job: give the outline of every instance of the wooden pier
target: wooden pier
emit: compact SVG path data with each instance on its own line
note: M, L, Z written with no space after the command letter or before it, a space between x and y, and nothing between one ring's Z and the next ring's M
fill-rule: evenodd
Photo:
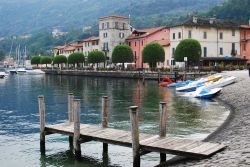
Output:
M68 115L69 121L65 123L53 125L45 125L45 104L43 95L38 97L39 102L40 124L40 149L42 154L45 154L45 136L52 134L61 134L69 136L69 144L75 154L76 159L81 158L81 148L80 144L91 141L96 141L103 142L103 153L108 153L108 144L118 145L128 147L132 147L133 151L133 167L140 167L140 156L152 152L156 152L160 153L160 163L166 161L166 154L172 154L195 158L206 158L225 148L225 145L221 144L205 142L194 140L170 137L166 137L166 121L167 117L166 110L166 102L161 102L159 106L160 122L160 126L159 135L155 135L140 133L139 132L138 106L133 106L129 108L131 127L131 131L120 130L116 129L108 128L108 97L104 96L102 99L102 124L98 125L80 124L80 100L74 100L73 94L68 94Z

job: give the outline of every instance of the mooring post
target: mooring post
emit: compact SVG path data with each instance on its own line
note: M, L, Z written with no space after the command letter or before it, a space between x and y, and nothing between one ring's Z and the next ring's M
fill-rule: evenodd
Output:
M138 121L139 123L138 113L138 109L137 111L138 107L136 106L131 106L129 111L130 113L131 130L132 137L132 141L133 157L133 167L139 167L140 165L140 153L139 136L139 128Z
M108 126L108 96L103 96L102 99L102 128L107 128ZM103 143L103 153L108 153L108 145L107 143Z
M145 85L145 70L143 68L143 72L142 79L143 85Z
M38 96L39 109L40 121L40 150L41 154L45 154L45 107L44 96Z
M159 69L158 74L158 83L162 82L161 81L161 73Z
M80 100L76 99L78 100L74 100L74 107L73 105L74 113L74 136L73 141L74 151L76 159L80 159L81 157L81 151L80 140L79 142L80 138Z
M167 113L166 106L167 108L166 102L160 102L159 109L160 117L159 136L162 137L166 137L166 127ZM166 160L166 154L162 153L160 153L160 163L165 162Z
M69 93L68 96L68 116L69 124L70 124L74 122L73 111L73 105L74 101L73 100L74 98L73 93ZM69 146L71 150L73 147L73 136L69 136Z

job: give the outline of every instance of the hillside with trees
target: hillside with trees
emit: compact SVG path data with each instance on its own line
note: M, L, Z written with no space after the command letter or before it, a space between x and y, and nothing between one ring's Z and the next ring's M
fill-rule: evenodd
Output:
M68 31L74 28L82 28L85 26L91 26L96 25L100 16L115 14L128 16L131 15L132 23L136 27L149 27L153 25L160 25L165 24L169 19L174 18L194 12L201 11L206 11L210 8L225 0L211 0L207 1L201 0L127 0L55 0L9 0L7 1L0 1L0 15L1 19L0 26L0 36L6 36L28 34L32 34L43 31L51 31L53 27L59 27L63 30Z
M206 15L211 16L215 16L218 18L227 19L231 19L236 20L247 23L249 21L250 17L250 0L227 0L227 1L211 9Z

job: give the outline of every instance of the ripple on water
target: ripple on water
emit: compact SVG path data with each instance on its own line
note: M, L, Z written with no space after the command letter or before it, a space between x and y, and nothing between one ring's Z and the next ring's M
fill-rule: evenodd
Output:
M211 101L203 101L175 96L175 92L160 88L155 82L148 81L145 86L134 80L130 80L103 78L73 77L55 76L31 77L33 76L10 76L0 88L0 150L5 150L0 152L0 163L10 167L15 166L72 166L73 163L75 167L86 166L132 166L132 157L131 148L110 145L109 150L108 159L103 158L102 153L102 143L96 142L91 142L82 144L83 159L81 163L75 162L72 154L69 150L68 137L61 135L52 135L46 136L46 156L40 156L39 145L39 116L38 111L37 96L42 94L45 96L46 108L46 124L62 123L67 121L67 92L73 92L81 101L81 123L100 124L101 118L101 98L104 94L109 96L109 126L118 129L130 130L130 124L128 107L132 105L139 105L140 127L140 131L144 133L158 134L159 124L159 119L158 106L160 101L168 101L167 116L167 135L177 137L185 137L197 139L203 138L214 130L222 123L229 113L225 108L220 106L217 102ZM142 157L141 165L146 167L158 165L159 159L159 154L155 153L151 153Z

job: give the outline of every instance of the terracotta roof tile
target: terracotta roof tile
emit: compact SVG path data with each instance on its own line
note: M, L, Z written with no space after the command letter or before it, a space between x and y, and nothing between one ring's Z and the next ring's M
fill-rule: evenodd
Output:
M63 50L68 51L73 51L77 48L73 46L72 46L68 46Z
M161 26L163 27L157 27L153 28L143 29L135 30L127 39L127 40L134 39L143 38L155 33L163 29L169 28L165 26Z
M94 36L81 40L84 42L94 41L99 40L99 37Z
M250 29L250 25L241 25L240 28L245 29Z

